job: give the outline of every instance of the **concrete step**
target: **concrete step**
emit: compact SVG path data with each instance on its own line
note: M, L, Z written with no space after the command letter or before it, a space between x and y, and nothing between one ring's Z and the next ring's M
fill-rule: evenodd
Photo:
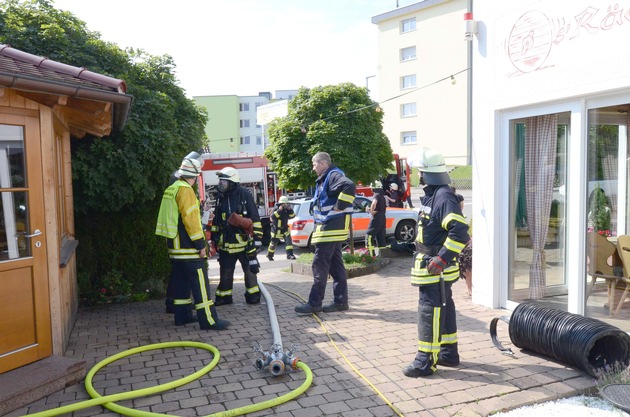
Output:
M85 361L56 356L52 356L39 361L0 375L0 416L22 407L73 384L80 382L86 375L86 365Z

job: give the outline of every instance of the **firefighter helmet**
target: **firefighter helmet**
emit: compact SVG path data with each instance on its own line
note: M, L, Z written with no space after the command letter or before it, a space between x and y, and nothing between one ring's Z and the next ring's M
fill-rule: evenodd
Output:
M240 177L238 172L235 168L231 167L226 167L216 173L220 180L223 179L230 181L234 183L240 183Z
M398 185L395 183L391 183L390 186L391 189L397 191L398 189Z
M202 172L202 167L204 162L202 157L198 153L193 151L186 155L182 161L180 167L177 172L177 176L185 178L193 178L199 176Z
M423 181L428 185L445 185L451 182L443 155L430 149L426 149L422 151L419 169L422 173Z
M287 196L281 196L278 201L279 204L285 204L289 202L289 200Z

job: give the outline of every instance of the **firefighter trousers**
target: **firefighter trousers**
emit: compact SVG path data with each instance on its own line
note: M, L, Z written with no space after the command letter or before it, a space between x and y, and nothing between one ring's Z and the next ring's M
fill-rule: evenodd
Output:
M347 276L342 257L342 242L326 242L315 244L315 250L312 265L312 270L314 281L310 293L308 303L314 307L321 307L323 302L328 276L332 276L333 280L333 302L337 304L348 304L348 295Z
M293 249L291 237L290 230L286 230L284 233L280 231L274 234L273 235L268 248L268 256L273 257L277 246L281 237L284 239L286 252L287 255L293 254Z
M190 321L192 314L191 308L193 301L190 297L191 292L194 300L194 308L197 312L197 318L201 328L207 328L214 324L216 317L213 317L211 310L214 304L210 297L206 260L200 258L199 260L171 261L172 271L171 279L169 285L174 304L175 325L181 325Z
M220 280L215 295L217 298L222 297L229 297L231 301L236 262L239 261L242 267L244 274L244 278L246 290L245 294L246 302L250 304L255 304L259 302L261 295L257 280L257 275L251 272L249 266L249 259L244 251L243 252L231 253L219 250Z
M418 325L418 351L412 366L428 376L435 371L438 360L449 363L459 363L456 317L455 305L452 298L452 282L444 282L446 305L442 306L439 283L419 286Z

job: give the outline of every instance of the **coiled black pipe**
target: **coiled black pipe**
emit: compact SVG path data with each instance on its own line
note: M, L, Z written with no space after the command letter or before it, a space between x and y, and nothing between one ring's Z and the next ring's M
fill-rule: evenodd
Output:
M630 337L627 333L616 327L598 320L545 307L531 303L521 303L514 310L509 320L509 333L511 341L516 347L528 350L551 357L584 370L592 376L597 377L597 371L608 365L622 363L626 368L630 363Z

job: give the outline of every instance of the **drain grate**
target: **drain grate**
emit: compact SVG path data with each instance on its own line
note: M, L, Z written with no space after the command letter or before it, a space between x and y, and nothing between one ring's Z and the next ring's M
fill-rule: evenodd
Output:
M605 399L609 401L617 407L621 409L626 412L630 413L630 384L610 384L603 387L600 392Z

